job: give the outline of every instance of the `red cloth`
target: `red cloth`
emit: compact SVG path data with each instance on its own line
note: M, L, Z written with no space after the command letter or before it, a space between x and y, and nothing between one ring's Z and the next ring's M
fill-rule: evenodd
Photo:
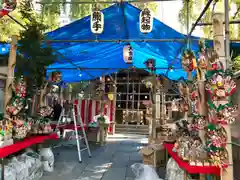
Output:
M219 168L215 166L190 166L188 162L184 161L178 157L176 153L172 151L172 150L174 146L173 144L164 143L164 146L173 159L176 161L180 168L181 168L185 170L190 174L216 174L214 175L220 176L220 172L221 172L220 168Z
M35 144L38 144L43 142L48 139L58 139L58 137L54 132L53 134L41 136L35 136L28 138L27 138L20 142L18 142L14 144L0 148L0 158L2 158L7 157L7 156L17 152L31 146Z

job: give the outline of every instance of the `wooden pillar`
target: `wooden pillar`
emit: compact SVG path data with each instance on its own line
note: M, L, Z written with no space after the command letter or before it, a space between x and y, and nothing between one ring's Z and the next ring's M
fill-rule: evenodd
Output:
M156 95L157 91L156 86L157 82L155 73L154 75L153 73L154 78L154 82L152 88L152 125L151 123L152 127L152 137L155 138L156 138L157 134L156 133L156 99L157 101Z
M105 89L105 77L104 74L101 78L101 107L100 105L101 109L101 111L100 109L101 113L104 113L104 103Z
M173 119L172 114L172 110L171 106L169 106L167 107L168 111L168 119L171 120Z
M113 101L113 109L112 113L113 111L112 118L113 116L112 123L112 132L113 136L115 134L116 120L116 108L117 94L117 73L115 73L114 86L113 84L114 89L114 93L113 98L114 96Z
M14 79L14 70L16 62L16 58L17 44L17 36L12 36L11 46L10 48L8 62L8 67L6 83L5 88L4 106L4 114L6 114L6 107L10 100L12 96L12 87Z
M219 59L222 63L225 71L226 67L226 62L225 51L224 32L223 22L224 20L224 14L222 13L214 13L212 17L213 23L213 30L214 48L218 54L219 55ZM233 164L232 153L231 134L231 129L229 125L225 125L224 127L227 133L227 142L228 142L226 147L229 157L229 165L222 173L222 180L230 180L234 179L233 174Z
M163 91L162 96L162 117L161 124L166 124L166 95Z
M161 102L161 96L160 91L157 91L156 94L156 121L157 119L160 123L162 119L162 114L161 107L162 109Z
M68 100L71 101L72 99L72 87L69 83L68 88Z

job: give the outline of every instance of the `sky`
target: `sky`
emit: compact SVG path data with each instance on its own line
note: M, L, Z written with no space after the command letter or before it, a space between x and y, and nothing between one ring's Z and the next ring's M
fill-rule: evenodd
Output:
M178 16L180 9L181 11L182 5L182 1L165 1L161 2L158 2L158 11L155 15L155 17L167 25L180 32L185 33L186 33L185 27L182 27L180 23L179 24ZM192 35L197 36L203 36L203 34L200 28L201 27L197 27L193 33ZM191 28L191 25L190 26Z
M178 14L182 7L182 1L178 0L174 0L176 1L168 1L156 2L158 5L158 9L156 13L155 12L155 17L167 25L178 31L182 33L186 33L185 28L180 25L178 18ZM62 12L60 16L61 17L60 20L61 26L65 25L70 23L70 19L68 18L69 16L63 12ZM203 36L203 34L199 27L197 27L193 33L192 35L197 36ZM34 4L34 6L36 10L40 9L40 5L38 4ZM66 12L69 12L70 10L70 5L66 5ZM66 1L70 1L72 0L68 0ZM35 0L32 2L37 1Z

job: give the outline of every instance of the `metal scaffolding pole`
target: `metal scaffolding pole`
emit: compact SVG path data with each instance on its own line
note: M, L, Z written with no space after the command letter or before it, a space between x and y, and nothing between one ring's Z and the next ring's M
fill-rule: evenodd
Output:
M129 80L129 70L127 73L127 90L126 95L127 93L126 102L126 117L129 118L129 112L127 111L129 111L128 107L129 108L128 104L129 102L129 83L130 85ZM127 120L128 122L128 119Z
M92 42L96 43L105 42L113 42L117 43L126 42L184 42L187 40L183 39L175 38L177 39L77 39L69 40L71 39L61 40L43 40L44 42L51 43L85 43ZM191 41L197 41L200 39L191 39Z
M129 0L127 1L121 0L105 1L101 0L103 1L99 0L101 1L90 1L92 2L87 1L71 2L62 1L48 2L44 2L38 1L35 3L43 5L52 4L108 4L121 3L125 2L130 3L146 3L146 1L147 0ZM147 2L155 2L170 1L180 1L178 0L148 0Z
M198 23L197 26L209 26L213 25L213 24L209 22L203 23L205 22L202 23ZM240 24L240 20L232 20L234 21L229 21L229 24ZM223 22L224 24L226 23L224 22Z
M189 30L190 18L190 11L189 10L190 6L188 5L190 5L189 0L186 0L187 4L187 25L186 29L187 27L186 31L187 29L187 34L189 34ZM190 47L190 39L188 35L187 37L187 46L188 50Z
M141 83L142 85L141 80L139 75L139 79L138 83L134 83L137 84L138 84L138 97L137 110L138 108L137 112L139 113L140 105L141 97L140 99L141 89L140 91L141 87ZM140 117L139 118L140 120Z
M204 8L200 14L196 21L192 26L191 30L189 32L189 29L186 37L184 41L184 42L189 43L191 43L189 42L194 40L190 38L190 37L198 23L201 19L209 7L213 0L209 0ZM184 49L184 43L177 51L176 55L173 60L170 64L171 67L172 65L173 64L175 60L178 56L182 49L183 47ZM166 76L168 74L169 70L166 72ZM189 22L189 19L186 20ZM200 39L196 40L199 41L199 40ZM188 5L189 7L189 4Z
M229 28L229 0L225 0L224 2L225 14L225 48L226 64L226 69L228 69L231 62L230 61L230 46L229 33L230 35Z
M135 88L134 90L135 87L133 82L132 87L132 93L133 95L131 96L132 98L131 97L132 101L132 112L135 108L134 104L135 106L135 104L134 100L135 101L134 95L135 96ZM134 83L134 80L133 81Z
M108 67L104 68L106 67L99 68L95 68L81 67L67 68L68 67L64 68L58 67L60 68L48 68L48 70L60 70L58 69L65 70L75 70L77 69L82 71L85 70L90 70L88 71L94 70L92 71L97 70L132 70L128 68L119 68L115 67L117 68L113 67L109 68ZM161 70L165 70L169 68L165 68L159 67L154 69L159 70L157 69ZM138 69L145 70L149 70L149 68L136 68ZM183 69L180 67L178 68L172 68L175 69Z
M198 23L201 19L209 7L213 1L214 0L209 0L204 8L200 14L196 21L193 25L189 33L188 32L188 37L191 36L191 35L195 29L195 27L196 27Z

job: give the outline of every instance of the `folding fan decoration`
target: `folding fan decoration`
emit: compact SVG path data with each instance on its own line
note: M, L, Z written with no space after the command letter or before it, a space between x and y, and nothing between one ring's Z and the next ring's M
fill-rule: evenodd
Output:
M228 165L228 152L226 147L227 143L227 133L225 129L225 125L234 123L235 119L234 115L238 107L232 104L232 97L236 89L236 82L232 79L232 75L229 71L224 71L223 66L218 57L216 53L212 50L212 54L209 59L210 68L206 74L206 83L205 88L208 94L208 98L209 114L208 118L209 120L209 124L207 127L206 140L207 150L211 160L213 164L221 168L226 168Z
M208 103L211 110L215 110L217 113L224 110L224 112L226 108L232 107L231 98L231 97L236 90L236 84L232 78L231 75L225 73L217 72L216 71L208 80L206 84L206 89L209 95L209 99Z
M204 130L207 124L207 121L205 117L200 115L193 115L193 121L191 127L193 130Z
M6 107L6 111L10 116L12 115L16 115L24 108L26 97L26 83L24 79L22 78L19 79L19 80L15 82L13 89L14 95L9 103Z
M227 134L224 128L220 125L213 124L209 124L207 127L206 142L207 150L211 159L211 162L215 165L221 168L226 168L228 165L228 153L226 149L227 141Z
M1 0L0 3L0 18L8 14L14 10L15 10L15 9L17 5L17 1L15 0Z

